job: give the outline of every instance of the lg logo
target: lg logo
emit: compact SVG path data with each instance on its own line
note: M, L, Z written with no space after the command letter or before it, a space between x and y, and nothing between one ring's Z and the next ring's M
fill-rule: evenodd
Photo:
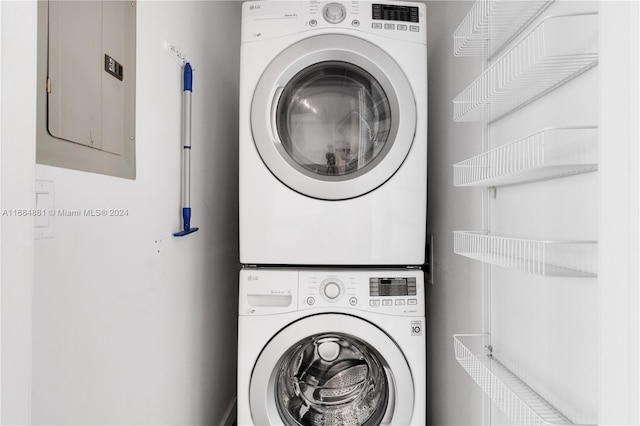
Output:
M260 277L256 276L249 275L247 278L248 281L257 281L260 279L258 278Z
M412 321L411 324L411 335L414 336L421 336L422 334L422 321Z
M251 10L255 10L260 9L260 5L252 5L248 8Z

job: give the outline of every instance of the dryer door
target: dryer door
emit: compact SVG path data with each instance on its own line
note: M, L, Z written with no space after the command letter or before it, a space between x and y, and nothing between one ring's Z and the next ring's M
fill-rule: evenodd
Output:
M347 425L352 426L390 424L407 425L411 423L414 403L414 389L412 376L406 360L400 349L388 335L367 321L349 315L339 314L321 314L304 318L286 327L273 338L262 351L253 369L250 387L250 406L254 423L258 425Z
M251 123L255 145L263 161L275 177L295 191L310 197L328 200L350 199L368 193L383 184L398 170L409 153L416 131L416 106L412 89L400 66L383 50L371 43L356 37L332 34L316 36L300 41L281 52L266 69L257 86L252 102Z

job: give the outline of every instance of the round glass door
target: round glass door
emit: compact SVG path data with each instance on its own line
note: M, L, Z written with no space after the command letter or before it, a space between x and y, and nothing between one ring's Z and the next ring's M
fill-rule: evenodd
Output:
M316 178L332 177L337 180L349 179L371 168L383 158L391 144L389 140L392 118L390 103L384 90L374 77L363 69L346 62L327 61L310 66L299 72L286 86L278 102L276 124L278 135L285 151L303 173Z
M416 107L412 89L404 73L394 59L376 45L356 37L344 35L320 35L302 40L286 48L271 62L257 83L251 107L251 125L254 142L261 159L275 177L290 188L309 197L327 200L340 200L358 197L375 189L391 178L402 165L412 146L416 128Z
M403 353L394 341L379 328L365 320L348 315L331 313L308 316L288 325L275 335L262 350L252 370L249 392L251 414L255 424L295 426L317 425L368 426L384 424L410 424L415 403L414 385L411 372Z
M380 424L388 404L388 383L381 361L363 342L353 337L328 333L311 336L297 343L281 360L281 366L275 382L276 404L281 417L290 425L351 425L355 426Z

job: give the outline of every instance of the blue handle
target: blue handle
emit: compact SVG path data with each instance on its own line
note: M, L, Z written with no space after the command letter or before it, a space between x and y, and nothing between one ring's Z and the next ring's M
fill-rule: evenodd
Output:
M191 208L183 208L183 227L185 231L189 231L190 229L191 212Z
M192 69L190 63L187 62L184 67L184 91L188 91L192 92Z
M174 236L179 237L185 236L195 232L199 230L199 228L190 226L191 212L191 208L183 208L182 212L183 214L183 221L184 223L183 230L173 234Z

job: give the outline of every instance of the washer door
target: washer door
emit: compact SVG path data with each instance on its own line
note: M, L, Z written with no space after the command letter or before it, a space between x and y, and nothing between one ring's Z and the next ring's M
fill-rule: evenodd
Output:
M310 425L346 425L351 426L393 424L410 425L414 403L414 388L410 369L401 351L389 336L367 321L344 314L322 314L304 318L284 328L263 349L253 369L250 387L250 404L253 420L256 425L285 425L289 426Z
M263 161L276 178L295 191L313 198L335 200L352 198L368 193L384 183L398 170L409 153L416 131L416 104L410 84L398 64L386 53L374 44L355 37L342 35L320 35L303 40L291 46L279 54L266 69L257 86L252 103L251 120L252 131L256 147Z

